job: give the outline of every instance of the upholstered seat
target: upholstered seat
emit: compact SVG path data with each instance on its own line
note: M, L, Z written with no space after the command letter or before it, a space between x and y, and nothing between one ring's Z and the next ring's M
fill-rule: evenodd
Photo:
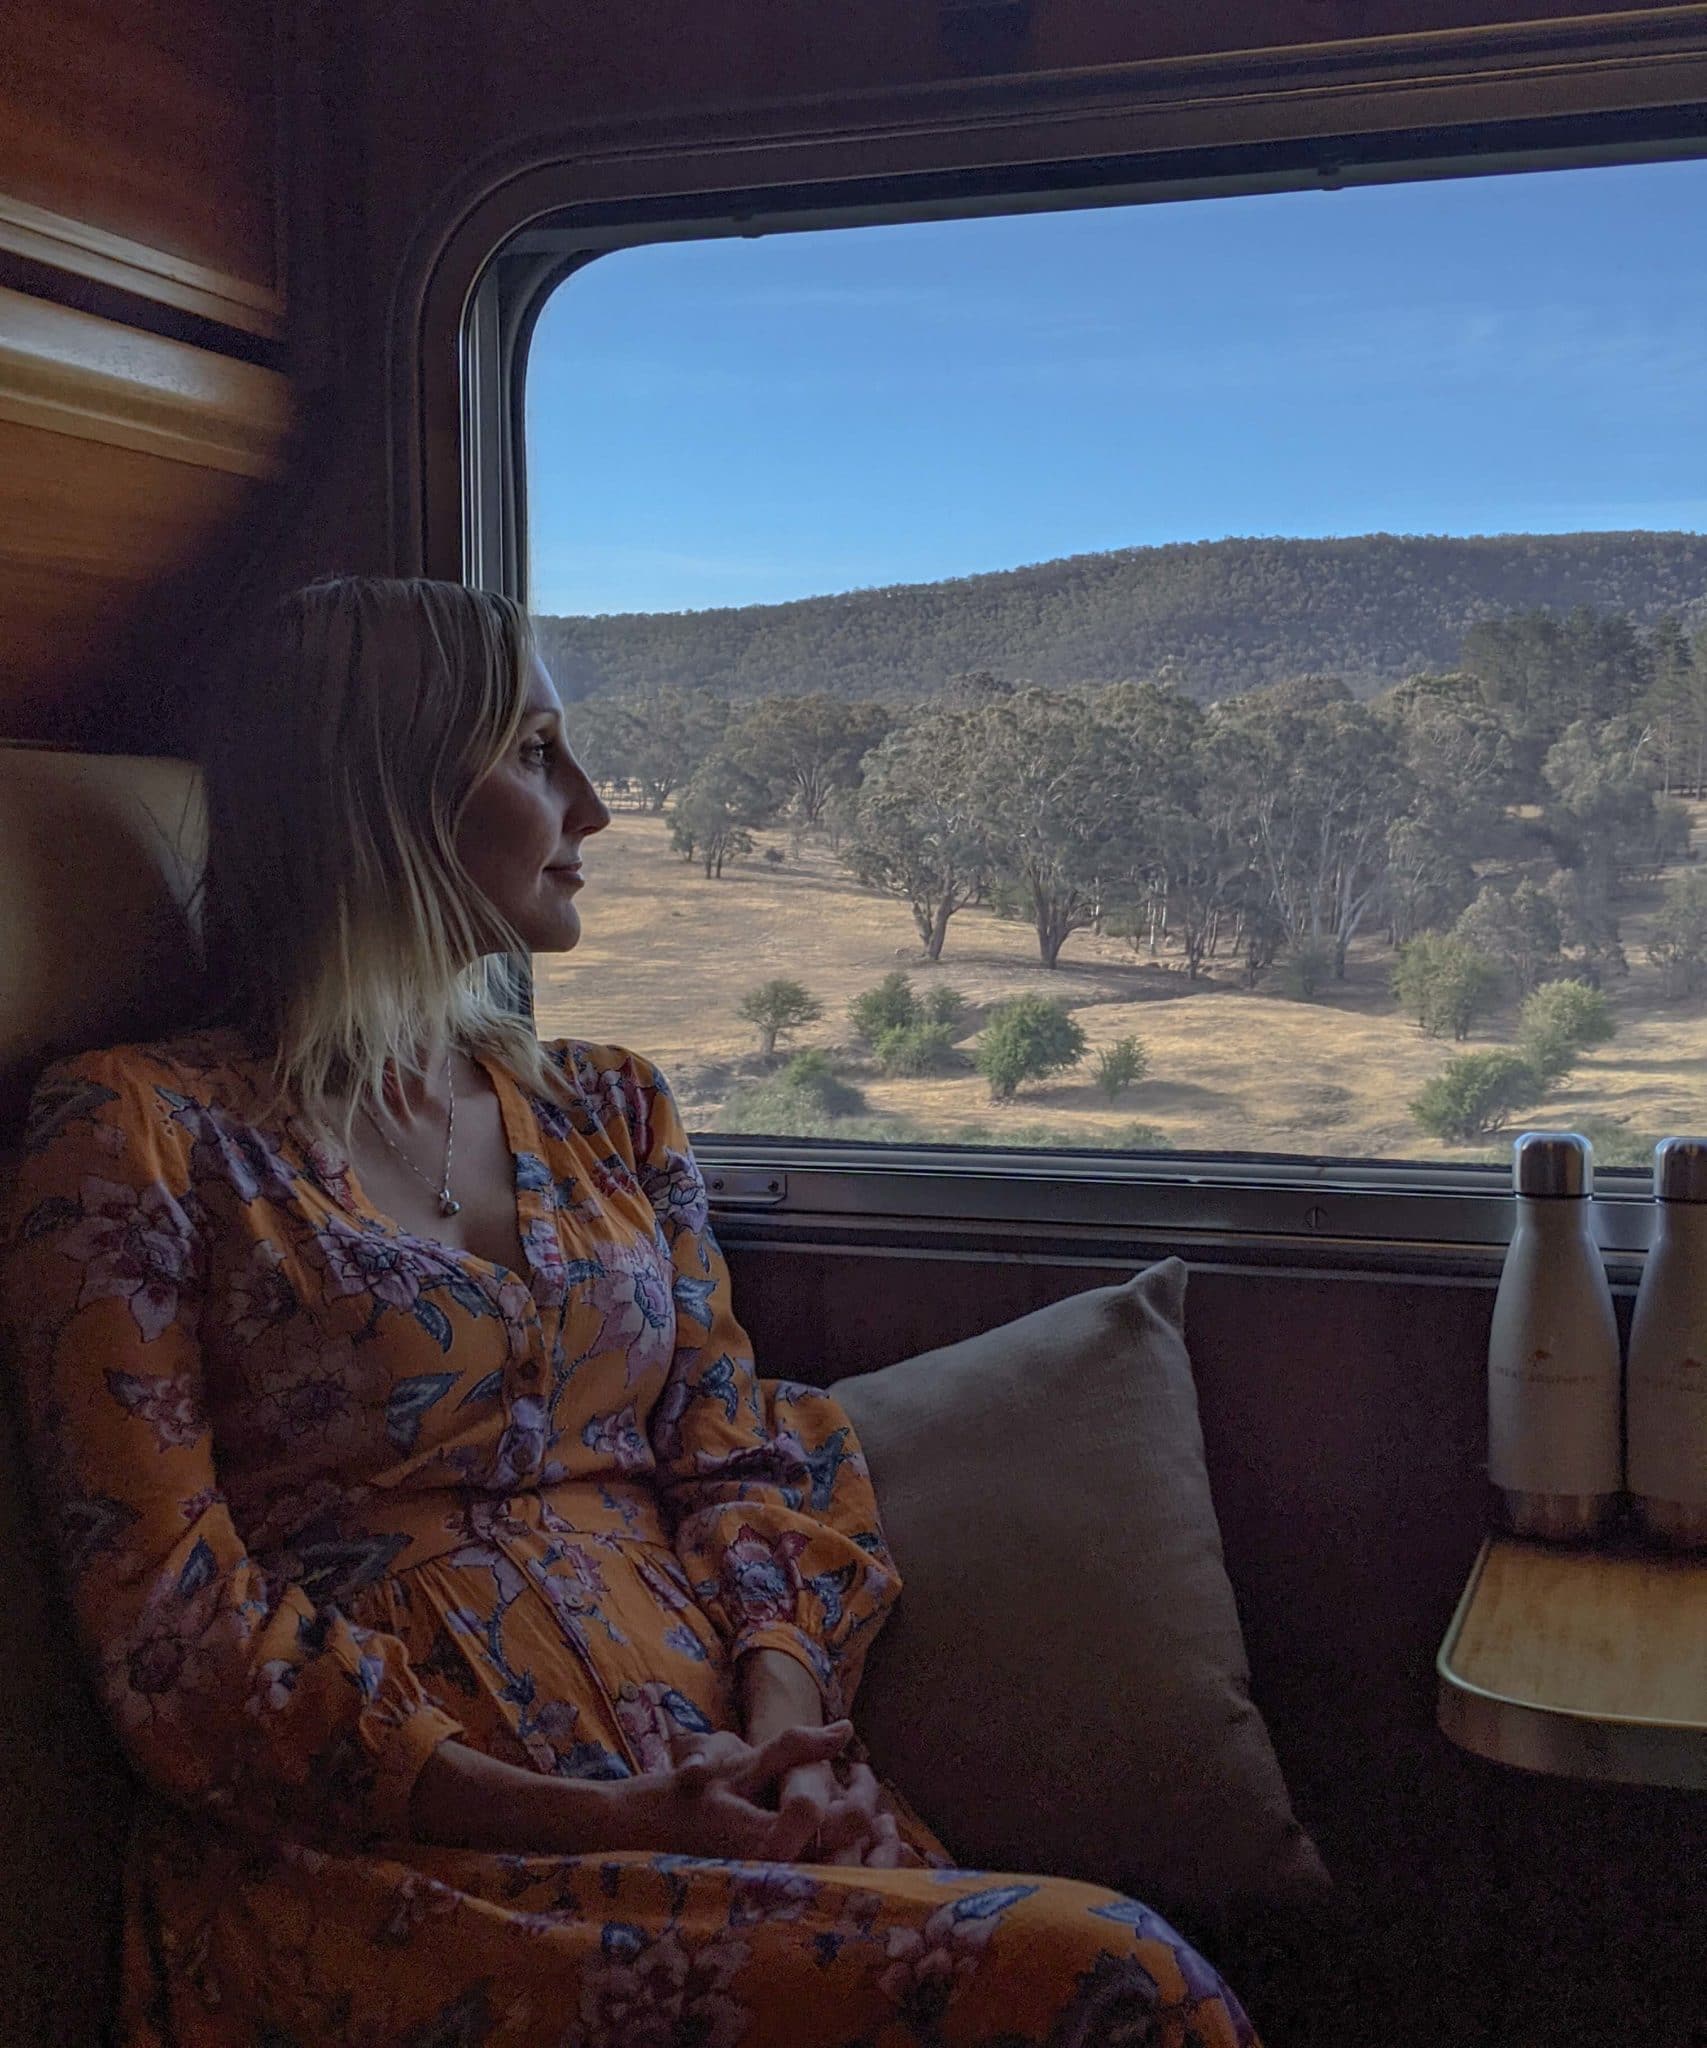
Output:
M14 1140L34 1076L47 1061L66 1052L165 1031L193 1015L199 995L189 898L203 839L197 777L186 763L78 755L0 746L0 1160ZM12 2048L87 2048L102 2038L112 1996L120 1862L131 1797L124 1765L77 1666L45 1530L21 1452L11 1376L0 1359L0 1552L6 1559L6 1598L0 1602L0 1897L0 2040Z

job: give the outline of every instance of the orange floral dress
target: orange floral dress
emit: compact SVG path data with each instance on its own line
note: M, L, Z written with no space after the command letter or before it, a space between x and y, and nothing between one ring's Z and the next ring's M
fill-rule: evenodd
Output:
M563 1099L538 1100L495 1065L527 1271L516 1273L402 1229L369 1205L349 1168L295 1125L261 1118L261 1070L234 1033L208 1032L165 1045L103 1052L49 1070L34 1101L6 1266L10 1345L87 1662L143 1790L126 1870L120 2041L128 2048L879 2048L902 2043L1123 2043L1240 2048L1254 2039L1235 1998L1178 1935L1137 1902L1067 1880L958 1871L909 1816L913 1868L784 1866L632 1853L572 1857L454 1850L410 1837L410 1791L427 1756L447 1736L538 1773L616 1778L668 1767L670 1730L734 1729L733 1660L763 1646L795 1656L839 1713L899 1584L848 1418L824 1392L758 1380L707 1220L704 1188L665 1082L620 1049L557 1044Z

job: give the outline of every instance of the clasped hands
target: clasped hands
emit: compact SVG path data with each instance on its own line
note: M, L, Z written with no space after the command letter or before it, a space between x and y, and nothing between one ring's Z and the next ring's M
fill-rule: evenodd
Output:
M903 1853L894 1816L870 1767L842 1756L853 1733L846 1720L824 1726L792 1725L756 1743L727 1732L681 1736L672 1742L673 1771L659 1782L669 1790L671 1843L684 1853L778 1862L815 1862L883 1868L898 1868Z

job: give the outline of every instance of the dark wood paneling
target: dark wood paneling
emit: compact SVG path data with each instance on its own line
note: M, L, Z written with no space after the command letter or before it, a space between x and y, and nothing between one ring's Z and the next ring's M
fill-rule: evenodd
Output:
M1434 1727L1434 1656L1484 1529L1485 1350L1492 1286L1194 1270L1186 1315L1214 1495L1261 1704L1299 1806L1339 1882L1336 1908L1307 1930L1258 1925L1195 1931L1248 1994L1269 2048L1380 2040L1394 2048L1603 2048L1622 2040L1694 2048L1707 2015L1707 1939L1685 1898L1688 1872L1707 1867L1707 1799L1535 1778L1480 1763L1451 1748ZM736 1301L766 1373L827 1382L928 1350L1117 1275L1088 1268L751 1247L730 1246Z
M162 745L132 717L169 690L185 628L222 593L181 588L177 580L223 545L253 509L259 482L278 467L288 429L288 394L283 378L259 367L0 289L0 737L64 741L84 734L100 701L116 712L126 736L103 744Z
M51 0L6 8L0 76L0 219L8 199L178 258L269 293L280 288L276 207L273 3L266 0Z
M137 622L158 580L183 567L244 510L253 486L240 476L27 427L0 423L0 736L59 743L78 738L101 741L87 726L93 706L114 683L133 675Z

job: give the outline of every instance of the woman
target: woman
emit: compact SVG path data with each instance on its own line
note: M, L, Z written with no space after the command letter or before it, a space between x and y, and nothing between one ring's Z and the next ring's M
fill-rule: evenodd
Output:
M808 2048L908 2042L1249 2043L1249 2024L1215 1975L1146 1908L1083 1885L959 1872L861 1761L844 1714L897 1582L848 1422L826 1394L756 1379L682 1125L662 1077L632 1053L571 1041L542 1046L502 998L504 957L576 944L583 849L610 817L563 742L559 702L513 603L450 585L347 580L305 590L281 614L270 656L216 712L205 764L211 829L204 918L214 985L235 998L227 1027L65 1062L43 1078L33 1108L6 1282L11 1338L84 1647L144 1794L127 1872L121 2042L204 2048L473 2048Z

